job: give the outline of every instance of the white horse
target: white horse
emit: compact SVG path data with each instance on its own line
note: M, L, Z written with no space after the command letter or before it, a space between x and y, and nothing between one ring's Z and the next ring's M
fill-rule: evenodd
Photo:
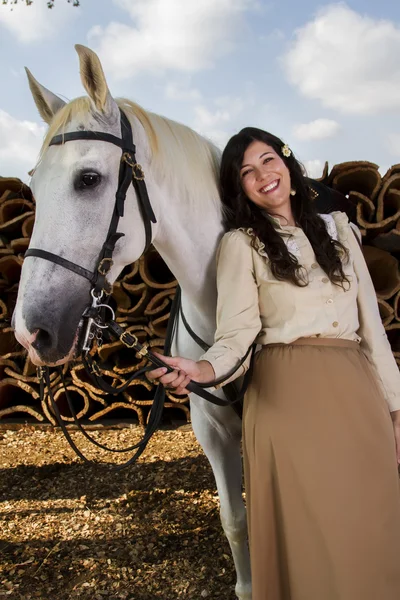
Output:
M215 331L216 294L215 254L223 229L217 182L220 153L212 144L189 128L167 119L145 111L132 102L111 97L98 56L87 48L78 45L81 79L88 96L67 103L39 84L27 70L29 85L39 112L49 127L31 183L38 208L30 246L53 253L93 271L108 230L115 201L121 152L119 148L105 141L77 140L58 146L48 146L55 134L80 130L99 131L121 137L119 106L123 109L131 123L138 161L144 169L148 193L158 222L153 227L153 244L181 285L183 311L191 327L205 341L212 345ZM13 321L16 336L35 364L62 364L74 355L80 318L89 301L90 282L69 270L38 257L29 257L24 262ZM190 399L193 430L211 465L219 494L221 522L231 548L237 575L236 594L240 600L251 600L251 586L245 509L242 497L241 421L232 408L215 406L192 394ZM145 233L135 193L131 185L125 201L125 213L117 229L126 235L118 241L113 257L114 263L108 279L113 282L125 266L137 260L145 249ZM197 359L202 352L180 323L172 353ZM97 182L94 186L85 186L88 180Z

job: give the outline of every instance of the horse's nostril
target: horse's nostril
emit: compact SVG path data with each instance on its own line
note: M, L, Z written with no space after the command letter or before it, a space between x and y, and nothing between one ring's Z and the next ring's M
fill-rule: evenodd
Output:
M34 343L32 345L39 353L43 351L51 349L53 345L54 341L51 333L44 329L38 329Z

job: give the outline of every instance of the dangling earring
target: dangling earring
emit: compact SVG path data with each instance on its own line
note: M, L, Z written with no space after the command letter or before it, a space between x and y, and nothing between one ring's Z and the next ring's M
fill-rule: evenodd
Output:
M296 194L296 190L292 189L290 191L290 195L293 196L297 195Z

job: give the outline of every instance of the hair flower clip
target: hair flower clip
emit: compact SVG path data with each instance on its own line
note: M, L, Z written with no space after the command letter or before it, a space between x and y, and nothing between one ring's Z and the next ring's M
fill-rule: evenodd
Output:
M282 146L281 151L283 155L283 156L287 157L291 156L291 150L287 144L284 144L284 146Z

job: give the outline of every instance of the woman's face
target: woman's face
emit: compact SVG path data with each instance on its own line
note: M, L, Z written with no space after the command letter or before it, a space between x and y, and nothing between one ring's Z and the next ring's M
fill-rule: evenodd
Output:
M241 183L244 192L250 200L271 214L279 214L279 211L286 207L290 206L290 194L291 186L290 173L281 156L278 155L272 147L263 142L257 140L251 143L247 148L244 154L240 175Z

